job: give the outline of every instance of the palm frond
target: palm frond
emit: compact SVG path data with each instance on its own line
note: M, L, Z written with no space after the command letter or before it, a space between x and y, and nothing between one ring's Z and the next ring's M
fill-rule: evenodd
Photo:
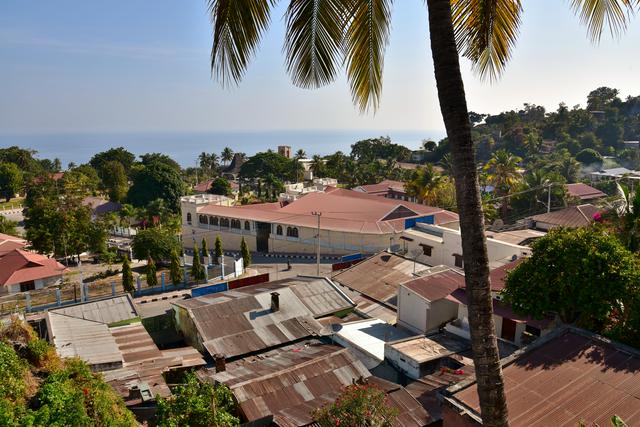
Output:
M286 63L287 69L295 85L306 88L316 88L332 82L335 78L337 69L343 58L343 44L348 13L347 1L342 0L291 0L286 15L287 30L285 40Z
M594 42L599 42L605 26L607 26L612 36L617 37L626 30L628 18L634 11L633 0L571 0L571 7L576 15L580 18L581 23L587 26L589 38ZM636 1L636 5L640 5L640 1Z
M249 62L256 50L263 32L267 27L270 21L270 11L277 0L207 0L209 13L213 28L213 43L211 53L211 68L213 76L225 85L231 82L238 83L242 78Z
M382 74L384 62L384 54L389 38L391 14L391 0L359 0L347 2L351 3L346 35L346 70L354 103L364 112L370 108L377 109L379 105L382 89Z
M481 76L490 80L495 80L502 72L511 56L519 32L520 18L522 7L520 0L451 0L452 16L456 40L458 48L463 55L472 61L475 71Z

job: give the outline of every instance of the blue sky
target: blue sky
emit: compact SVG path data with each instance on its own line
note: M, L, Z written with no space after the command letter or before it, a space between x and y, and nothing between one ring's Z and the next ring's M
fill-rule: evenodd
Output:
M224 89L210 78L209 59L211 33L204 0L174 0L97 2L82 0L1 0L0 11L0 133L199 131L303 129L431 130L443 128L437 102L428 42L427 14L422 0L396 0L390 46L387 52L382 107L376 114L361 115L352 105L346 80L342 77L329 87L311 91L293 87L284 71L282 50L284 6L276 8L271 26L243 82L238 88ZM463 63L469 107L478 112L497 112L531 102L555 109L561 100L570 105L584 103L588 91L602 84L619 88L623 95L639 95L640 55L640 20L633 19L628 32L619 41L607 37L596 47L586 39L586 30L570 12L567 0L524 0L525 11L518 46L504 76L494 84L484 83L471 73L469 63Z

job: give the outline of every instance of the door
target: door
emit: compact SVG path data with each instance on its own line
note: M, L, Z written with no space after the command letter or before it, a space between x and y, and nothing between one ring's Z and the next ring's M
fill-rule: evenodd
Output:
M515 321L507 318L503 318L502 325L501 338L513 342L515 342L516 325Z
M269 240L271 228L271 224L267 223L260 222L256 222L256 247L258 252L265 253L269 253Z

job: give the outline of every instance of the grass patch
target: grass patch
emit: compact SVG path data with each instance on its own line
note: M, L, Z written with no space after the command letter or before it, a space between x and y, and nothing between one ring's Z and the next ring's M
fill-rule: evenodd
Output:
M142 319L138 316L131 319L127 319L115 322L108 324L108 327L113 327L124 326L129 325L135 323L140 323Z

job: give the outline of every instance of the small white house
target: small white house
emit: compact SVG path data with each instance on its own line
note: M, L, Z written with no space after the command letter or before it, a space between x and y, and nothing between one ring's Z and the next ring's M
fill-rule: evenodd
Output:
M401 251L407 256L429 265L443 265L462 269L464 266L462 252L461 234L459 230L431 224L418 223L412 228L405 230L400 238ZM489 262L495 265L532 254L530 248L495 239L487 239L487 247Z

